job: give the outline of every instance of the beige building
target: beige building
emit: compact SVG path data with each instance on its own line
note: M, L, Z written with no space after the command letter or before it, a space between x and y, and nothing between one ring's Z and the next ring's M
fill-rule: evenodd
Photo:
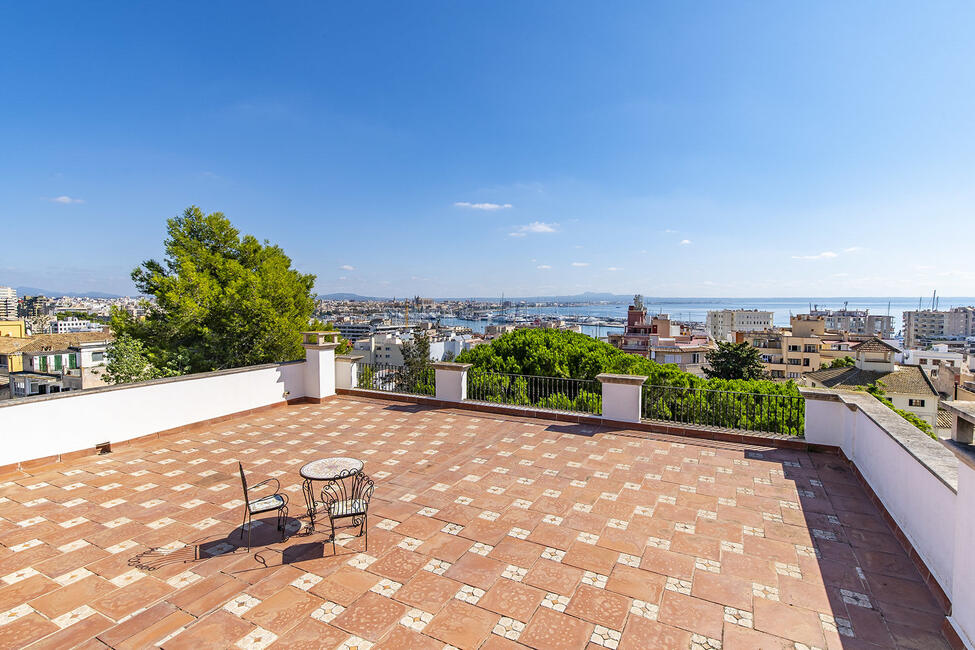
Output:
M975 336L975 307L957 307L946 311L930 310L919 310L904 312L904 342L905 348L912 348L921 347L928 343L941 340L962 339Z
M823 318L802 315L791 317L791 329L778 329L761 332L736 332L736 342L744 341L759 349L762 361L771 378L779 380L798 380L803 374L820 369L823 362L821 351L825 332Z
M756 310L725 310L708 311L706 318L706 333L717 341L732 341L735 332L750 332L768 330L773 329L773 312Z
M634 304L628 308L627 324L622 333L608 335L607 340L613 346L625 352L638 355L661 363L677 365L682 371L703 377L707 353L716 346L705 336L695 335L670 319L668 314L658 314L647 321L647 314L638 295Z
M937 422L939 395L927 374L918 366L896 365L893 357L900 350L876 338L855 346L855 366L821 370L804 374L803 383L814 388L824 388L854 390L876 382L881 384L887 398L898 408L913 413L936 428Z

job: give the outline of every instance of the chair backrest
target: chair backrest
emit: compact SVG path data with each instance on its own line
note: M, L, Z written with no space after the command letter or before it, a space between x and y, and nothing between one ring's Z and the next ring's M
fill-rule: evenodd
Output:
M238 462L239 469L242 486L245 502L248 498L248 490L247 483L244 471L241 463Z
M326 502L337 503L350 502L358 500L368 505L374 490L374 482L371 478L360 471L355 473L350 472L341 476L336 480L327 481L322 490L322 499Z

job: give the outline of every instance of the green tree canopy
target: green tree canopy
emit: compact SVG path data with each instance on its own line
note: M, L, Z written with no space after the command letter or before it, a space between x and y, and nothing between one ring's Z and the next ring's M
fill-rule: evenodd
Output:
M855 361L850 355L843 356L845 357L833 359L831 363L822 363L822 369L828 369L848 367L852 367L855 365Z
M755 380L767 378L767 374L761 360L759 350L747 343L717 342L717 349L708 352L706 356L708 366L703 370L708 378L714 379L737 380Z
M179 372L197 372L296 359L302 356L300 332L307 329L314 306L313 288L315 276L300 273L291 267L291 261L280 248L247 235L242 236L222 213L205 214L194 205L178 217L168 220L164 261L148 260L131 273L139 292L156 298L143 322L117 310L113 313L112 328L116 336L127 335L141 342L148 360L156 367L171 367L177 363Z

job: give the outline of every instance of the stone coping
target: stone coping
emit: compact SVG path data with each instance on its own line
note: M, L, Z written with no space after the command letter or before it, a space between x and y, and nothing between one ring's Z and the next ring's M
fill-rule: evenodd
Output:
M843 403L853 410L859 410L876 424L896 442L953 492L957 492L958 484L958 462L954 454L939 441L932 438L905 420L874 397L864 392L818 389L814 390L802 389L801 394L808 400L837 401Z
M941 406L950 412L957 414L959 416L969 420L975 422L975 402L971 401L955 400L941 401Z
M42 402L50 400L65 399L115 391L187 381L254 371L296 364L305 363L304 359L292 361L264 364L170 377L156 379L139 382L111 385L72 391L13 399L0 400L0 408L12 407L24 404Z
M436 362L431 364L434 369L438 370L461 371L467 370L472 367L472 364L449 362Z
M607 373L601 373L596 376L596 379L605 384L619 384L640 386L644 384L649 376L615 374Z
M335 356L336 361L345 361L354 362L363 359L367 355L361 354L342 354Z

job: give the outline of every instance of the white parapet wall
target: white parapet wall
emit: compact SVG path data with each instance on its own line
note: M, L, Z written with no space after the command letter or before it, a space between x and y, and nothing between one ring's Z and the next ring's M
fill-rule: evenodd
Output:
M928 436L868 394L843 391L802 390L806 403L805 439L809 443L839 447L856 467L948 597L952 598L955 550L958 468L957 459L944 445Z
M228 370L14 400L0 400L0 466L87 449L105 442L118 442L295 399L305 397L306 361L297 361Z

